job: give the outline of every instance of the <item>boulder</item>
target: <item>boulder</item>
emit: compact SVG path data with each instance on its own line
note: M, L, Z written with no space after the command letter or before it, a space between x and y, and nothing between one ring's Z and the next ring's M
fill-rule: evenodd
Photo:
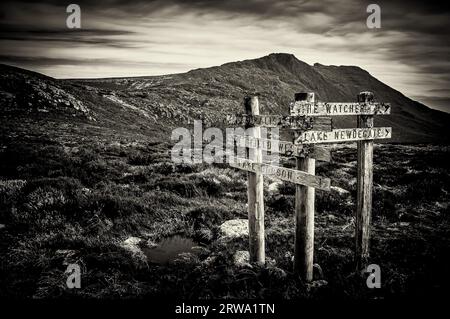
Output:
M240 238L248 236L249 231L248 228L248 220L246 219L232 219L234 220L229 220L220 225L219 232L219 240L222 241L226 241L231 240L236 238Z
M133 256L136 257L141 260L145 260L147 259L144 253L139 246L143 240L141 238L135 237L129 237L121 243L121 247L127 250L132 253Z

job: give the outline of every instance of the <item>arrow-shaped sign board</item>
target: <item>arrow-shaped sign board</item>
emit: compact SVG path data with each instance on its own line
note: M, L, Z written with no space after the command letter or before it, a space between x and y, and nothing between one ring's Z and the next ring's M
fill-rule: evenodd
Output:
M298 101L290 104L290 110L291 116L326 116L349 115L385 115L390 114L391 107L389 103L362 102L352 103L338 103L316 102Z
M377 128L360 128L338 129L333 130L329 132L325 131L308 131L302 132L296 140L294 144L305 144L328 143L346 142L353 141L365 140L382 139L387 139L391 138L392 132L392 127L379 127Z
M280 127L301 130L332 130L332 121L330 117L317 117L293 116L271 115L254 115L238 114L236 115L228 115L226 122L230 125L255 126L270 127Z
M256 138L251 136L228 134L227 137L227 144L234 146L234 142L236 142L236 146L241 147L245 147L267 151L274 153L282 154L287 156L306 157L312 158L318 160L329 162L331 158L330 150L323 147L295 145L290 142L282 141L275 139Z
M256 163L246 159L235 157L230 160L230 166L251 172L259 173L275 177L285 181L292 182L298 184L316 188L329 191L330 189L330 179L310 174L303 171L297 170L261 163Z

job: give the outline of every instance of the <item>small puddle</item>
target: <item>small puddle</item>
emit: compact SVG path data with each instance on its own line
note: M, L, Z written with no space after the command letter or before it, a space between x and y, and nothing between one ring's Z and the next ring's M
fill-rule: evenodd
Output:
M190 238L179 235L176 235L162 239L158 246L154 248L144 248L142 249L144 253L147 257L149 262L160 264L167 264L176 260L180 253L196 253L196 250L192 247L197 247L200 245Z

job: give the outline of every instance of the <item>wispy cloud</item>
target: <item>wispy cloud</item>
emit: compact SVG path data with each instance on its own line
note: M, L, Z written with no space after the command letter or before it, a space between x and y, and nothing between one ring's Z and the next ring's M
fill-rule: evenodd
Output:
M274 52L289 52L308 63L347 65L358 65L393 87L432 105L446 103L450 81L450 36L450 5L430 0L425 2L416 0L406 2L398 0L377 1L381 8L382 29L371 30L366 27L368 1L352 0L346 1L266 0L109 0L98 2L83 0L77 1L82 11L82 30L65 29L66 7L56 0L40 2L20 0L0 4L2 20L0 35L1 54L0 61L25 67L57 77L89 77L146 75L182 72L194 68L221 64L226 62L258 57Z

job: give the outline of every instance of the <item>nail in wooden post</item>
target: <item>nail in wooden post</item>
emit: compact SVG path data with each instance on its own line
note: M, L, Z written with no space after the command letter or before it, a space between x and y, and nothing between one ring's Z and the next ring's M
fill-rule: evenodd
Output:
M263 176L261 172L256 173L248 172L248 210L249 232L249 245L250 261L265 264L265 243L264 220L264 207L263 184ZM259 115L259 104L257 95L244 98L244 102L246 114L253 115ZM261 149L247 149L247 156L251 161L262 163L262 153ZM254 127L249 130L249 135L257 138L261 138L261 132L260 127Z
M295 219L296 223L294 257L294 271L301 276L301 278L307 282L313 281L313 267L314 245L314 214L315 190L314 188L301 185L296 185L295 204ZM315 174L315 159L307 158L308 157L302 158L297 157L296 162L297 169L304 171L310 174ZM304 100L310 102L314 102L314 93L298 93L294 95L296 101L300 101Z
M367 140L365 141L359 141L357 145L357 197L356 220L355 238L356 242L355 253L355 257L356 267L358 271L365 265L369 256L369 249L370 227L372 203L373 166L373 140ZM373 115L360 115L358 118L358 128L369 128L373 127ZM373 93L369 92L361 92L358 96L358 102L369 102L373 100Z

